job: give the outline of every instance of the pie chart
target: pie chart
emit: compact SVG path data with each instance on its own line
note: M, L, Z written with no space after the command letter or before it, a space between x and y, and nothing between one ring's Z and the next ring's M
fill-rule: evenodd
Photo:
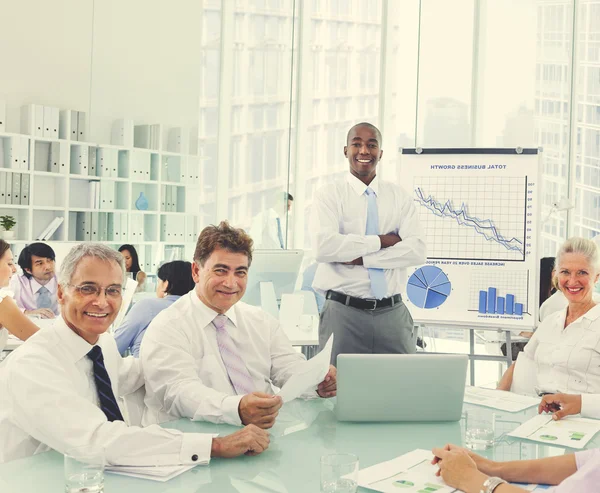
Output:
M407 293L408 297L413 304L419 308L430 309L436 308L443 304L451 292L451 284L446 274L439 267L427 265L418 269L410 276L407 286Z

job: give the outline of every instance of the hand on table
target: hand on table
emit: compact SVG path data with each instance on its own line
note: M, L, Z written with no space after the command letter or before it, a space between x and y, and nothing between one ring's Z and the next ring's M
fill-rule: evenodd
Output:
M581 395L567 394L557 393L559 394L552 394L544 395L541 402L538 407L538 413L546 412L549 413L553 413L552 417L555 421L561 419L567 416L581 413L582 403L582 399Z
M258 455L268 448L270 441L269 434L265 431L250 423L250 425L225 437L219 437L213 438L211 450L211 457L217 457L230 458L239 456L243 454L248 455Z

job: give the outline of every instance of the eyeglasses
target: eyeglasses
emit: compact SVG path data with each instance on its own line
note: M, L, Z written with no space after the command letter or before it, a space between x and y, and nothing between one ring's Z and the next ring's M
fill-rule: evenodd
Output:
M94 296L98 297L103 290L106 297L115 299L123 297L122 296L123 287L119 285L113 285L103 288L97 285L93 284L75 285L67 284L77 290L79 294L86 297Z

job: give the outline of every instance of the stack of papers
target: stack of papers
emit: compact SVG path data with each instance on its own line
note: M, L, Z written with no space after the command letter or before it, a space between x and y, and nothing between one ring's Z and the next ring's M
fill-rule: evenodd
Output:
M333 333L322 351L312 358L308 360L302 371L294 374L288 380L283 386L278 394L282 398L284 403L288 402L298 397L307 392L315 389L315 387L323 381L329 370L333 341Z
M428 492L443 493L452 493L461 491L446 485L440 476L436 476L439 466L430 464L434 457L429 450L417 449L394 459L360 470L358 474L358 486L385 493L413 492L418 493ZM519 484L519 486L528 491L545 491L549 486L530 484Z
M543 414L535 417L524 423L508 435L514 437L528 439L550 445L562 446L577 449L583 449L586 445L600 429L600 420L581 418L568 417L558 421L553 420L551 415L547 414Z
M465 390L464 402L496 409L509 412L518 412L538 405L541 398L535 397L525 396L506 391L487 389L476 387L467 387Z
M174 466L107 466L105 469L106 472L138 478L152 480L161 482L165 482L201 464L205 465L209 462L207 462L190 465Z

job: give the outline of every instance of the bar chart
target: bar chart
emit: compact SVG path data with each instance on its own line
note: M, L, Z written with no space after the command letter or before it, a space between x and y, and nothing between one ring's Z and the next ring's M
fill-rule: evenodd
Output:
M513 270L494 273L487 271L478 272L473 274L470 283L470 293L469 310L483 314L491 314L521 316L529 313L529 299L528 290L530 278L529 270Z
M493 287L490 287L486 290L479 290L479 303L478 312L481 313L519 315L519 316L523 314L523 303L516 302L514 294L506 294L506 296L497 296L497 288Z

